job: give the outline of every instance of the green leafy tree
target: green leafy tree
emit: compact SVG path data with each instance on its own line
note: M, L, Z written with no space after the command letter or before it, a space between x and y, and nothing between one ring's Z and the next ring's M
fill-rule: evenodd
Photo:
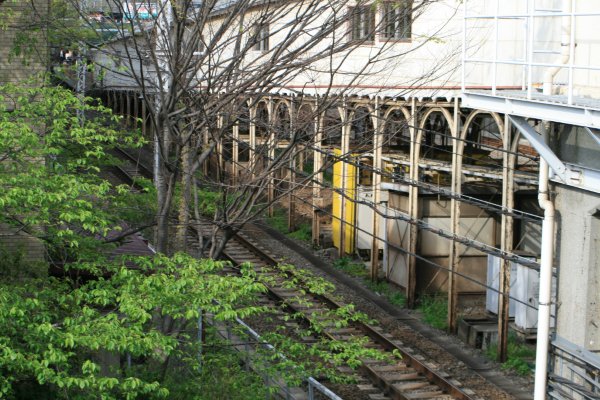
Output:
M211 260L197 260L184 253L127 258L113 258L110 251L115 245L115 235L120 238L147 226L145 220L153 221L155 210L148 210L153 189L132 192L129 187L112 183L106 170L117 161L109 154L112 146L139 144L138 134L127 134L115 128L120 120L90 99L80 99L64 88L31 85L27 87L6 86L0 88L0 223L43 242L52 263L61 265L65 273L57 277L31 273L27 259L19 254L5 258L0 265L0 398L97 399L203 398L206 386L214 384L211 374L229 372L244 378L220 380L227 387L217 393L213 387L210 398L230 398L239 382L246 381L260 399L264 393L255 376L246 376L230 351L219 351L220 346L227 348L228 344L216 339L198 340L198 321L208 314L218 324L270 311L255 300L275 278L266 278L249 266L243 266L237 276L223 274L224 263ZM385 358L374 350L364 348L364 338L346 341L323 338L311 345L299 344L301 336L319 335L329 326L346 326L352 321L366 318L348 307L329 314L289 317L313 320L297 332L276 329L263 336L278 345L278 351L259 352L260 359L252 362L266 372L297 384L310 374L334 376L332 367L342 365L358 366L361 358ZM289 266L283 266L277 271L289 285L302 284L306 291L317 295L333 293L334 288L323 280ZM86 118L78 119L76 110L83 110Z
M109 153L110 148L119 144L134 145L141 140L135 133L125 133L116 129L119 118L111 114L108 109L94 103L92 99L79 99L70 91L61 87L41 86L27 88L11 85L0 87L0 185L3 189L0 193L0 222L46 243L51 261L63 263L86 257L86 250L98 249L109 231L121 230L121 224L126 213L130 221L139 221L143 224L150 219L134 209L124 206L131 198L129 187L112 184L98 172L114 162ZM79 108L92 117L81 123L75 113Z
M164 372L175 355L182 361L180 343L190 341L189 321L197 321L201 309L218 320L229 320L262 311L260 307L248 306L247 301L265 288L249 274L227 278L218 274L224 264L207 260L199 261L181 253L169 258L162 256L128 259L137 266L133 270L125 260L108 263L77 264L72 267L94 274L111 274L109 279L95 279L82 283L69 279L33 279L17 284L5 279L0 286L0 394L9 397L31 398L33 394L47 398L115 399L128 398L165 398L169 396L169 388L163 384ZM162 328L166 316L173 326L167 332ZM128 357L134 360L133 365L123 367L121 361ZM114 362L106 362L108 355Z

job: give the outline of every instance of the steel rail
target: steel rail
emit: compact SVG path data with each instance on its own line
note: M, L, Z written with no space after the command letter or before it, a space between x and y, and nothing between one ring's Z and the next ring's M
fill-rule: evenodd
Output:
M376 328L368 324L354 321L353 325L387 352L398 352L402 357L402 362L446 394L457 400L473 400L472 397L451 381L448 375L435 370L414 356L411 351L399 345L388 338ZM238 266L252 259L255 264L257 259L269 266L276 266L280 263L261 248L254 244L242 233L238 233L231 239L224 251L224 257ZM412 400L419 399L419 393L410 392L410 389L403 389L391 382L374 368L364 362L360 369L378 386L393 399L406 400ZM270 296L295 312L305 316L307 310L295 307L290 303L289 298L283 296L278 293L278 289L265 284ZM137 159L122 149L117 149L120 156L124 157L136 165L140 174L146 177L152 173ZM344 306L327 295L310 294L315 299L322 302L326 307L332 310L340 309ZM235 254L227 249L237 245L245 249L251 254L244 254L241 258L238 250ZM335 330L322 333L331 339L337 340ZM136 181L124 168L118 168L122 173L128 176L134 186ZM190 230L196 235L203 234L190 224ZM423 398L427 398L428 392L422 392ZM310 324L310 319L305 317L306 322Z
M441 388L446 393L457 399L466 400L471 400L473 399L460 388L451 382L446 375L432 369L412 355L410 351L395 343L374 327L368 324L360 322L354 324L376 343L382 346L386 351L390 352L397 351L402 355L403 362L415 370L426 378L430 382ZM406 397L403 391L388 383L374 370L363 364L363 369L373 380L383 384L393 397L397 399L415 399L414 394L410 397ZM261 249L254 245L240 234L234 239L251 251L260 258L269 262L270 265L275 266L279 263ZM343 305L326 295L313 295L334 310L342 308ZM293 308L283 297L277 295L276 291L271 288L267 287L274 295ZM294 309L298 312L302 312L302 310ZM236 263L241 260L235 260ZM332 340L333 336L329 335Z

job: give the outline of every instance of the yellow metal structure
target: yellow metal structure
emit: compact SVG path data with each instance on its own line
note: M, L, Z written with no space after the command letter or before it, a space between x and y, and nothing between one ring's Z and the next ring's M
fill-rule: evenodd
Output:
M355 224L356 202L355 204L357 173L357 166L346 163L346 177L342 176L343 166L343 160L333 164L333 186L334 190L332 201L333 214L332 229L333 243L336 248L340 248L341 236L342 196L338 191L344 191L346 200L345 202L344 229L344 252L351 255L354 251L355 245ZM341 156L341 149L334 149L334 154L336 158Z

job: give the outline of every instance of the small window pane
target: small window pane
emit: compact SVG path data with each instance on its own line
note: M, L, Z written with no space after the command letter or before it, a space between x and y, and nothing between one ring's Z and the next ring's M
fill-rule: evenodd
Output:
M384 38L397 40L404 39L410 39L411 35L411 30L412 18L410 1L398 1L392 2L384 3L382 17L382 34Z
M257 28L255 35L256 35L256 43L254 46L254 50L265 52L269 50L269 25L265 25Z
M354 7L350 9L351 17L350 21L351 25L351 40L355 40L374 41L375 14L373 6L362 6L360 7Z

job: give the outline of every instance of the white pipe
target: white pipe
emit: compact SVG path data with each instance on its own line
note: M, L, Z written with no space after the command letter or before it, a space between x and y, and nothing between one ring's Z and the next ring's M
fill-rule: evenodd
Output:
M540 269L539 303L538 308L537 341L536 350L535 379L534 400L546 400L547 373L551 305L551 295L552 271L554 255L554 240L555 210L554 205L549 196L549 170L548 163L541 157L539 171L539 188L538 201L540 206L544 211L544 218L542 228L542 235ZM547 135L547 123L543 122L542 126L543 134L545 140Z
M557 63L566 65L569 61L571 56L570 48L571 36L571 15L562 17L561 34L561 54ZM563 66L556 66L548 69L545 71L543 79L543 95L553 95L553 79ZM566 0L565 3L566 3L564 13L572 13L572 0Z

